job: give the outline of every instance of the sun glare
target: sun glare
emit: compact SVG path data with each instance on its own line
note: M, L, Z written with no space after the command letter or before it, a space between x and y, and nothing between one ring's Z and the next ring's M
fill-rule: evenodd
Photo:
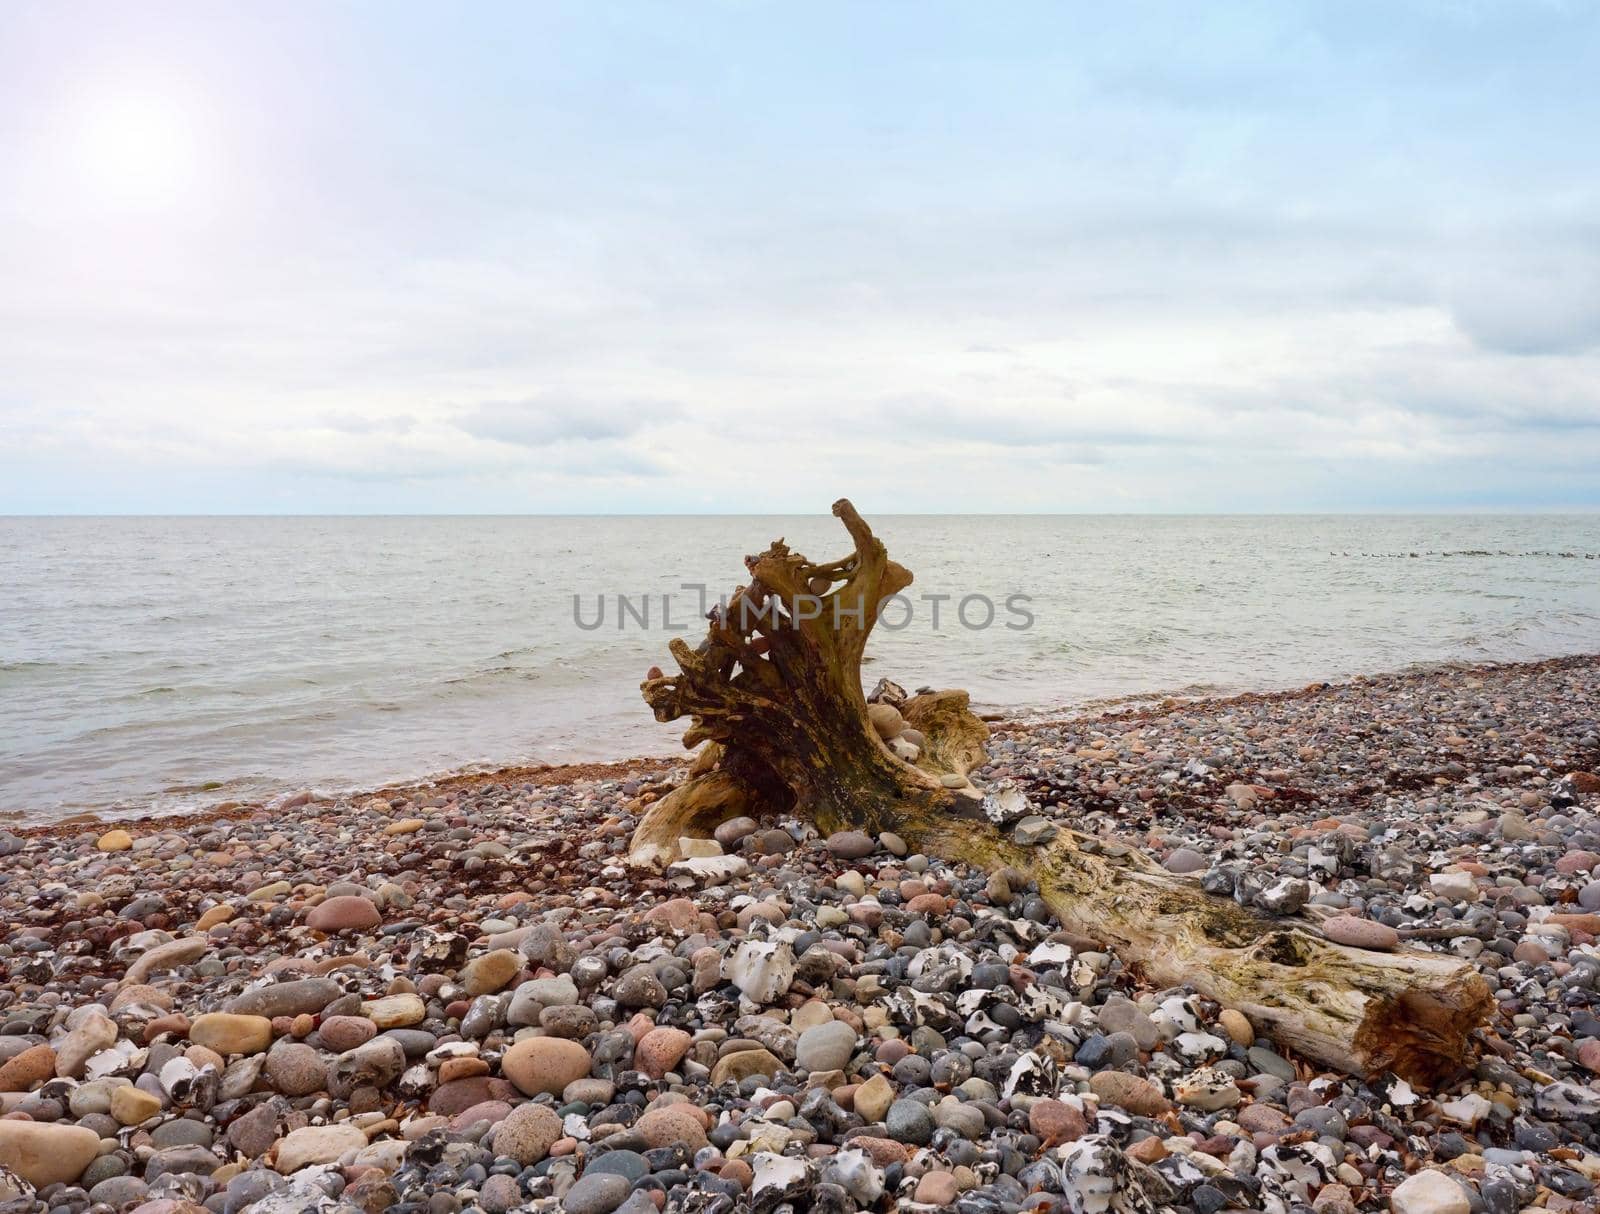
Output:
M118 205L162 208L180 199L193 187L197 161L193 124L180 106L164 99L145 97L125 97L104 102L89 114L81 138L81 152L87 183L100 201Z

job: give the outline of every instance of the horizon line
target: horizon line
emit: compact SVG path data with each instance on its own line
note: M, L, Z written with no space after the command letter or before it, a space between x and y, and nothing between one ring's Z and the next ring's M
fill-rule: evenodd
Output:
M247 511L243 512L0 512L0 520L210 519L420 519L609 518L624 519L667 518L830 518L828 511L742 511L727 510L675 511L505 511L449 512L438 511L292 512ZM1563 507L1465 507L1269 510L1162 511L1158 510L1092 511L863 511L882 518L1131 518L1448 517L1577 517L1600 516L1600 504Z

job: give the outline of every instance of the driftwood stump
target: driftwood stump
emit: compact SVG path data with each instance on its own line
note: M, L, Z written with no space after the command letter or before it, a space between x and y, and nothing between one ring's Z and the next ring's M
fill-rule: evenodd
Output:
M1324 937L1312 916L1270 917L1203 891L1192 878L1171 874L1137 852L1111 859L1069 829L1040 847L1021 845L986 813L982 792L948 785L983 762L987 727L970 712L965 691L939 691L913 696L899 707L905 724L922 736L915 753L882 737L870 717L860 673L865 644L884 600L911 585L911 573L894 561L848 500L833 506L855 546L842 560L815 565L780 541L745 561L750 580L712 613L706 638L697 648L675 638L669 647L681 673L652 672L640 689L659 721L690 719L684 746L702 748L686 780L648 808L631 843L632 862L660 866L678 858L681 836L704 836L730 816L789 812L809 818L822 830L894 831L916 849L985 867L1011 866L1027 875L1066 927L1102 942L1154 984L1184 985L1241 1012L1280 1043L1334 1069L1370 1075L1389 1071L1428 1087L1459 1073L1470 1053L1470 1035L1492 1008L1489 987L1470 965L1450 957L1414 950L1378 953L1337 944Z

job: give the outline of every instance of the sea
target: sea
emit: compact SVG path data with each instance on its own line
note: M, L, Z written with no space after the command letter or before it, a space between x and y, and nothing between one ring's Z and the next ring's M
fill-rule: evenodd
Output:
M0 517L0 822L47 822L85 813L111 817L197 810L223 801L267 801L305 790L328 794L470 770L680 753L681 724L657 724L637 690L651 665L671 670L670 639L698 640L703 612L744 580L743 558L780 537L818 562L847 554L850 545L838 521L824 517ZM863 681L968 688L980 710L1024 717L1072 714L1159 698L1265 690L1420 666L1532 659L1600 650L1600 515L1457 516L872 516L873 529L916 578L873 635Z

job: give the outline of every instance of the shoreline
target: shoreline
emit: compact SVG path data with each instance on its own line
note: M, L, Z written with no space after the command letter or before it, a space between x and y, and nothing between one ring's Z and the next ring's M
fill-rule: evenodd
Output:
M0 831L20 837L49 836L92 828L186 826L219 820L236 820L304 803L300 798L322 803L404 795L435 795L453 790L508 782L550 787L581 780L625 779L667 772L688 762L689 751L671 756L642 755L608 760L544 764L522 764L451 771L415 780L401 780L319 796L305 792L284 795L269 801L221 801L209 807L152 813L112 813L81 809L54 821L0 821ZM1395 670L1361 674L1335 680L1321 680L1293 687L1190 697L1160 693L1134 694L1089 702L1090 711L1061 715L1052 710L1018 716L1001 711L980 714L995 736L1044 728L1074 727L1119 720L1155 720L1179 711L1219 711L1231 707L1300 700L1334 688L1358 686L1380 680L1426 679L1454 675L1469 676L1507 670L1561 669L1600 663L1600 651L1521 661L1415 663Z
M1437 950L1471 966L1492 989L1493 1011L1466 1069L1435 1092L1319 1066L1260 1034L1244 1012L1150 983L1112 950L1062 928L1022 872L990 872L907 852L894 835L819 835L802 823L735 821L696 846L717 864L662 874L626 865L626 845L664 761L514 769L414 787L183 818L56 824L0 834L0 1156L0 1203L28 1214L97 1208L134 1214L281 1214L282 1210L654 1214L661 1208L804 1208L1064 1214L1121 1185L1181 1214L1314 1206L1318 1214L1595 1212L1600 1191L1600 655L1402 673L1044 722L997 722L977 784L1013 780L1044 818L1198 879L1262 913L1309 903L1353 947Z

